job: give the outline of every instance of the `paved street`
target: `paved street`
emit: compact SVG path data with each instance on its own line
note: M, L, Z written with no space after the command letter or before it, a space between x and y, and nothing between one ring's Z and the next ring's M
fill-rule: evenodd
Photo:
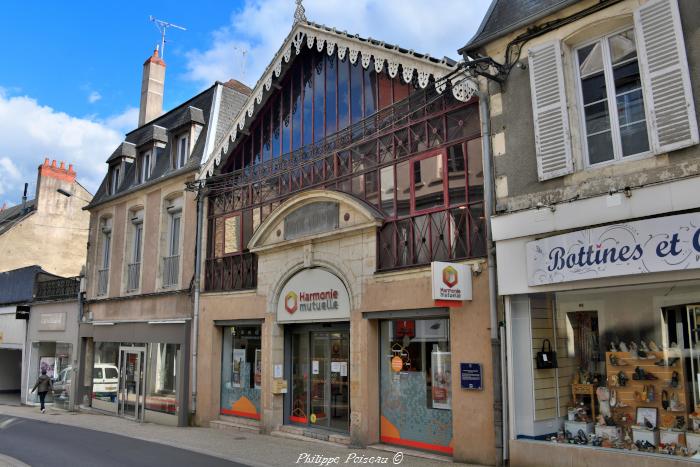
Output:
M396 453L374 448L360 449L319 441L293 439L246 432L239 432L201 427L176 427L134 422L113 416L82 412L78 413L49 408L46 414L41 414L37 407L13 406L0 404L0 423L6 422L7 426L0 425L0 467L4 467L2 455L9 456L32 466L83 466L124 465L129 467L146 465L150 467L187 465L195 467L213 465L229 466L242 465L258 467L305 465L295 462L303 455L331 458L339 458L338 465L354 465L356 459L380 456L387 458L390 466ZM444 467L450 464L438 456L416 457L414 452L402 450L401 467ZM10 423L5 421L13 418L18 421ZM321 465L317 462L306 465Z
M113 466L150 467L159 465L180 466L232 467L245 465L170 446L92 430L5 415L0 417L0 453L18 460L34 467L51 467L72 466L76 467Z

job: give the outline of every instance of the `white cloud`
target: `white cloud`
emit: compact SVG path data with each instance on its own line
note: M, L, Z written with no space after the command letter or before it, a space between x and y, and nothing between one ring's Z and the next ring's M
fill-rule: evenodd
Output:
M60 160L73 165L78 175L78 181L94 194L106 172L106 160L119 143L123 140L123 130L135 127L136 119L133 109L129 108L124 113L110 117L102 121L94 118L78 118L39 104L36 100L26 96L17 96L9 97L0 93L0 188L0 206L6 200L9 204L17 201L21 196L24 182L30 182L30 194L34 188L37 168L46 158Z
M444 56L458 58L457 50L472 37L488 7L490 0L444 0L437 5L423 0L353 0L350 9L347 0L309 0L304 4L308 20L365 37L370 37L440 58ZM243 9L232 14L228 23L212 33L212 44L207 50L193 50L188 53L187 78L207 86L215 80L225 81L233 77L253 86L291 29L295 4L287 0L247 0ZM244 80L242 76L241 47L247 50Z
M92 91L88 96L88 99L89 103L94 103L102 99L102 97L100 93L96 91Z

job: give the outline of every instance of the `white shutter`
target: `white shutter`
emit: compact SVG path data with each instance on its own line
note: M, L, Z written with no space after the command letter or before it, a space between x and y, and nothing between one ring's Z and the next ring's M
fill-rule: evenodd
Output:
M676 0L654 0L637 9L634 13L635 26L643 84L650 118L654 148L658 152L666 152L689 146L698 143L698 131L678 6Z
M571 173L573 169L568 114L564 85L563 69L561 57L561 45L559 40L529 49L529 70L534 123L536 154L539 180L546 180Z

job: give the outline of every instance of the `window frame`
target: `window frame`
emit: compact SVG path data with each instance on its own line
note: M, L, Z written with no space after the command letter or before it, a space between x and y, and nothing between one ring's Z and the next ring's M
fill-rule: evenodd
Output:
M131 263L133 264L142 262L143 231L143 220L139 220L135 221L132 221L133 227L132 252L131 259Z
M445 210L449 208L450 204L448 196L447 171L447 146L434 150L430 150L409 159L410 193L410 216L422 215ZM416 201L415 194L416 190L415 179L415 164L423 160L441 155L442 161L442 182L443 204L426 209L416 210ZM421 173L421 179L424 177Z
M175 159L175 168L179 169L185 166L189 158L189 134L187 132L179 134L176 138ZM182 143L183 139L185 142L184 157L183 159Z
M577 113L579 120L578 125L583 169L593 169L621 163L649 158L656 154L652 142L652 129L650 125L649 98L643 82L641 58L639 51L637 31L634 23L617 28L603 35L598 35L594 38L577 43L570 47L571 63L574 72ZM629 156L623 156L619 119L617 108L617 96L615 90L612 59L610 53L609 38L627 31L632 31L635 38L635 45L639 70L640 70L641 88L649 150ZM613 155L613 159L591 164L590 160L587 137L588 137L583 96L582 79L578 55L580 49L600 42L603 64L603 73L605 80L605 90L609 116Z
M170 214L169 225L168 248L168 256L171 257L180 255L181 241L182 219L182 213L180 209L171 213ZM176 219L178 224L177 233L177 249L178 250L174 251L175 230L174 226Z
M119 165L115 165L111 168L110 173L110 190L109 190L111 195L115 194L118 188L119 182L119 177L120 169Z
M140 156L139 179L139 183L145 183L150 177L152 168L153 150L149 149L142 152ZM144 164L147 157L148 159L148 164Z

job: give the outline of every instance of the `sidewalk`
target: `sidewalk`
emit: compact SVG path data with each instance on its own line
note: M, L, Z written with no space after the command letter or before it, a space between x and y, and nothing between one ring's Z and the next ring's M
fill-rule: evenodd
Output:
M380 457L387 458L385 465L395 465L393 460L396 453L377 449L358 449L322 442L305 441L244 432L239 433L208 428L186 427L172 427L147 423L137 423L114 416L69 412L48 408L46 414L41 414L36 407L21 407L0 405L0 415L5 415L44 420L49 423L63 424L115 434L168 445L218 457L253 466L266 466L322 465L318 457L314 463L313 455L328 458L338 458L337 464L329 465L350 465L361 462L360 457ZM407 467L429 466L436 467L447 467L450 463L433 459L420 458L404 454L399 465ZM307 462L296 461L308 453Z

